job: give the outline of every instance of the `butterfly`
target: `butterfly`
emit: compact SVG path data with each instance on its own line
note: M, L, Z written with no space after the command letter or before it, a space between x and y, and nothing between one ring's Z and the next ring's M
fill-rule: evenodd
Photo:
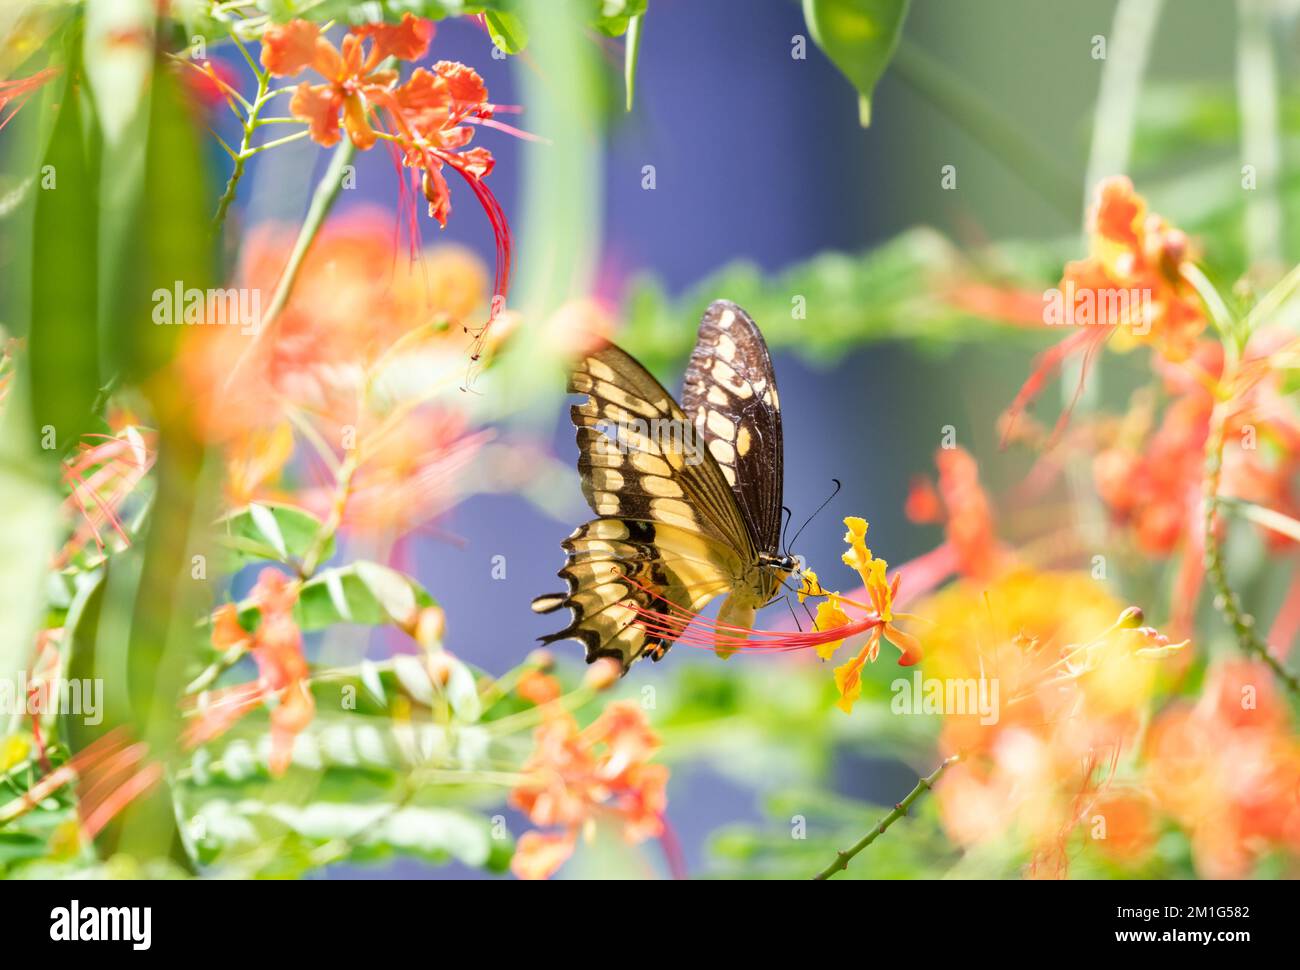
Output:
M629 353L608 342L588 351L571 372L567 391L588 396L570 409L579 447L578 469L584 496L596 517L577 528L562 544L568 559L558 575L567 582L567 592L536 597L531 608L540 614L570 608L571 623L541 642L576 639L585 645L588 664L607 656L619 661L624 673L641 657L661 660L682 629L681 611L696 613L717 596L726 594L716 624L751 628L757 610L772 600L798 566L795 558L780 551L782 509L783 441L780 404L771 357L757 325L743 309L729 301L716 301L705 311L686 371L680 405ZM716 650L723 656L733 651L741 635L730 631L717 637Z

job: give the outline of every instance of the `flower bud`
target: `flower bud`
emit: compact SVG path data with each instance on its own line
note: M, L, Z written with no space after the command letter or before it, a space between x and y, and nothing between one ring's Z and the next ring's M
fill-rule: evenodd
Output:
M553 652L545 648L537 648L530 652L526 660L527 665L537 668L540 672L549 672L554 668L556 660Z
M1144 619L1144 612L1140 607L1134 606L1130 606L1121 613L1117 621L1117 627L1134 629L1142 626Z
M622 666L616 661L609 657L601 657L588 670L584 678L583 687L598 691L606 690L618 682L622 674Z
M415 619L413 635L418 644L426 650L431 650L441 643L445 632L445 613L439 606L429 606L419 611Z
M433 684L439 687L445 687L450 679L452 673L453 661L450 654L442 650L436 650L428 653L425 659L426 669Z

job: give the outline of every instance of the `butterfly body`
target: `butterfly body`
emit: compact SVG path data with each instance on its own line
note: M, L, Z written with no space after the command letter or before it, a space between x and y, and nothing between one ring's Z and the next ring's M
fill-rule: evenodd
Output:
M796 562L779 550L783 446L778 395L769 353L755 322L735 304L718 300L706 310L687 370L681 405L628 353L609 343L592 350L574 367L568 390L588 396L570 411L576 428L583 495L597 517L576 529L562 544L568 560L559 573L569 590L534 599L533 610L544 614L567 606L574 614L568 627L542 640L576 639L585 644L588 663L605 656L616 658L625 671L639 658L661 659L679 631L683 615L696 613L717 596L726 595L718 616L718 653L729 653L743 633L728 628L751 628L757 610L775 598Z

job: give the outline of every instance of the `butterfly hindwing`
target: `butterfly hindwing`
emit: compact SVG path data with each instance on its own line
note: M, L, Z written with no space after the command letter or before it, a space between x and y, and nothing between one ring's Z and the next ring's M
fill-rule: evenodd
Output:
M567 582L567 593L536 598L532 609L547 613L565 606L573 612L569 626L542 639L545 643L573 637L585 645L588 663L606 655L619 661L625 671L643 655L659 660L673 640L677 621L672 608L696 612L715 596L728 590L730 583L727 552L698 533L661 523L600 517L579 527L563 544L568 560L558 574Z
M770 353L756 324L742 308L728 301L714 301L702 316L696 346L687 365L681 407L696 427L712 457L717 461L734 495L756 548L769 553L778 551L782 514L783 440L779 398Z

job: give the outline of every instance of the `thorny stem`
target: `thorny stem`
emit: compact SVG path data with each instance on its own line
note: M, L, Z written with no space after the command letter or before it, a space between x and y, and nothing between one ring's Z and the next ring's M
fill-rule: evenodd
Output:
M1219 500L1218 493L1222 469L1227 406L1224 400L1215 403L1206 449L1203 521L1206 574L1214 595L1214 605L1234 634L1241 650L1265 663L1292 693L1300 694L1300 678L1286 669L1256 632L1254 617L1242 610L1240 596L1229 586L1222 547L1216 532L1216 523Z
M1184 267L1183 275L1196 289L1211 311L1223 335L1224 361L1206 441L1203 501L1204 562L1207 578L1214 595L1214 606L1234 633L1240 650L1266 664L1291 692L1300 694L1300 678L1286 669L1256 632L1252 615L1243 611L1239 595L1229 585L1223 551L1216 529L1227 422L1231 407L1245 336L1231 319L1226 319L1223 301L1205 277L1193 268Z
M849 849L839 851L835 860L812 878L818 881L827 880L836 873L846 869L850 860L862 851L899 819L907 814L912 804L926 792L930 791L948 768L960 760L961 754L955 754L944 760L932 773L920 779L911 792L871 830Z

